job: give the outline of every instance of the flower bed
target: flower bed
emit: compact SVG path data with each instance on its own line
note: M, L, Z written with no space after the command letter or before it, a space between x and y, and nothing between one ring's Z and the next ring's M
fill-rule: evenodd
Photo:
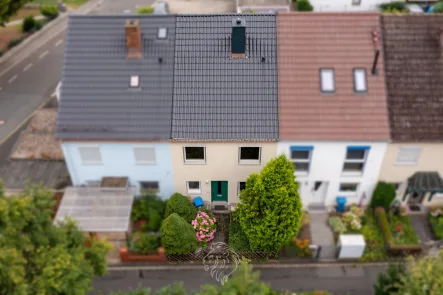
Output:
M163 248L158 248L155 252L148 255L140 255L136 253L130 252L127 248L123 247L125 248L120 248L119 252L120 256L120 260L123 262L166 262L168 261L167 257Z
M279 254L284 257L312 258L312 252L309 248L312 239L310 229L310 222L308 212L304 211L301 218L301 227L297 235L288 241L286 245L283 246Z
M375 211L379 227L383 235L386 247L389 254L395 256L404 255L421 254L421 247L419 239L412 227L408 216L401 216L391 215L389 220L385 210L381 207L377 207Z
M431 210L429 216L429 220L431 227L431 229L435 239L439 240L443 240L443 210L440 208L436 208Z

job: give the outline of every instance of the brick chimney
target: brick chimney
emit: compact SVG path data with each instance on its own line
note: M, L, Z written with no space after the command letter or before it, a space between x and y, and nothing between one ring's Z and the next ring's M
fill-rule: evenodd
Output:
M139 59L142 57L142 53L141 34L139 20L126 20L125 27L126 41L127 55L127 59Z

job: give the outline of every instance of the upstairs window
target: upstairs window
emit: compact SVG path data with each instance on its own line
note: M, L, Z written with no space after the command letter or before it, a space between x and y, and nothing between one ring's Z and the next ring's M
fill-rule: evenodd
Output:
M324 69L320 69L320 89L322 93L334 93L335 91L335 76L334 69L328 68L322 68Z
M352 0L352 4L353 6L357 6L361 5L361 0Z
M259 164L260 162L261 152L261 148L259 147L240 147L239 158L239 162L242 164Z
M366 93L367 91L366 71L364 68L356 68L353 70L354 82L354 91L357 93Z
M295 173L298 174L308 174L309 172L311 157L313 149L313 147L311 146L291 146L290 149L290 158L294 165Z
M80 146L78 148L80 155L81 160L83 164L102 164L102 159L99 146Z
M155 148L153 147L135 147L133 148L134 152L134 155L136 163L141 165L146 164L154 164L156 163L156 159Z
M370 147L368 146L351 146L347 148L347 150L346 155L344 163L343 172L347 174L358 174L356 175L362 174L367 156L370 149Z
M187 146L189 147L184 147L184 157L185 163L194 163L198 164L206 162L205 161L205 147L199 146Z
M416 165L420 156L421 151L421 147L400 147L398 155L396 162L396 164L407 165Z

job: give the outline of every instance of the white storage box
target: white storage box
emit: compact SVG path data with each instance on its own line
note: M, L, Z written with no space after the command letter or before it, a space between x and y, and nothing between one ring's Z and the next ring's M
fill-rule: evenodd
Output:
M363 235L356 234L354 235L340 235L337 246L338 246L338 259L359 259L363 254L366 246Z

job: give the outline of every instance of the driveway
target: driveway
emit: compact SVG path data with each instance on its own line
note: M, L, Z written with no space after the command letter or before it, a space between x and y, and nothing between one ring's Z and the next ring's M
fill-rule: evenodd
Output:
M169 4L170 9L170 13L177 14L212 14L231 13L235 13L236 9L235 4L235 0L166 0Z

